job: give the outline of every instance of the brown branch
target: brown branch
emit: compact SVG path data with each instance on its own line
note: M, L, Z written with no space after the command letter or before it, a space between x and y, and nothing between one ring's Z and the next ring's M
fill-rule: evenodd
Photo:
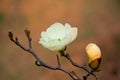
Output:
M87 80L87 78L91 75L93 75L94 71L91 71L91 72L84 76L83 75L83 80ZM97 76L95 75L94 74L95 79L98 80Z
M32 49L32 45L31 41L32 43L32 38L30 36L30 31L27 29L24 31L26 35L28 40L29 48L24 47L19 41L17 37L14 39L13 37L13 33L11 32L9 32L8 37L9 35L9 39L19 47L25 51L29 53L36 59L35 64L40 67L44 67L48 69L54 70L58 70L63 72L70 76L72 79L73 80L82 80L81 78L78 77L74 71L69 71L65 69L61 66L60 60L58 55L55 57L57 57L57 61L58 65L55 67L51 66L47 64L39 58L36 54ZM93 73L95 72L88 69L87 68L86 66L81 66L76 63L73 61L68 53L66 54L65 55L64 51L59 51L61 55L62 56L66 58L72 65L78 68L85 70L87 73L86 75L82 77L83 79L83 80L88 80L87 79L90 75L94 76L96 80L98 80L97 76Z
M59 57L57 56L57 62L58 62L58 66L57 67L54 67L47 64L41 60L32 49L32 45L31 45L32 38L30 37L30 35L28 35L28 33L25 31L25 33L28 39L28 43L29 43L29 48L26 48L19 41L17 37L15 39L13 39L13 33L12 32L9 32L9 34L8 35L11 41L16 44L16 45L25 51L29 53L36 59L36 62L35 63L37 66L44 67L52 70L59 70L67 74L68 75L74 80L81 80L79 77L76 77L76 75L73 74L71 72L66 70L66 69L63 68L60 63ZM12 34L12 37L11 37ZM29 33L30 34L30 33Z
M60 60L58 55L56 55L57 57L58 66L61 66Z
M94 74L94 71L88 70L86 66L81 66L76 63L73 61L68 53L64 53L64 51L58 51L63 55L60 55L64 57L68 60L69 60L72 65L76 67L80 68L84 70L88 73L87 75L83 76L83 80L87 80L87 79L90 75L94 76L96 80L98 80L97 76Z

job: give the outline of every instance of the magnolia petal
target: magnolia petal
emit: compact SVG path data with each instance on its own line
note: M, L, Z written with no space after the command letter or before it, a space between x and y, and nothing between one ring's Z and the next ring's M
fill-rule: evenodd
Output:
M66 32L69 34L71 34L72 37L71 42L77 37L77 35L78 29L75 27L71 28L71 25L67 23L66 22L65 26L67 30Z
M47 43L48 41L48 37L44 31L41 33L42 40L43 38Z
M65 29L63 24L59 23L55 23L49 27L46 32L49 37L55 39L59 37L61 37L61 38L65 36Z
M71 43L71 35L66 35L66 37L64 37L61 41L62 46L64 43L64 46L69 45L67 44Z
M58 42L60 41L56 40L52 40L48 42L46 42L42 40L39 42L39 43L43 45L45 47L53 51L57 51L63 49L65 45L64 45Z
M68 35L69 34L70 36L71 30L71 25L67 23L65 23L65 27L66 31L65 30L66 33L64 34Z
M72 28L72 33L71 31L72 38L72 42L75 38L76 40L78 29L77 28Z

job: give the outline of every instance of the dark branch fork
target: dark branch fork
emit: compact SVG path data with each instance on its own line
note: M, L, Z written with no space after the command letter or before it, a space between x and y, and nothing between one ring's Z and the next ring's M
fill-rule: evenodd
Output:
M63 52L62 51L63 55L60 55L64 57L69 61L70 61L70 63L74 66L78 68L80 68L86 71L88 73L86 75L81 78L77 76L75 72L73 71L69 71L62 67L60 61L58 54L56 57L57 57L57 61L58 65L55 67L49 65L42 61L36 54L32 49L32 43L31 45L32 38L30 36L30 31L26 29L25 32L26 35L28 40L29 48L25 48L19 41L17 37L14 39L13 37L13 33L11 32L10 31L8 35L10 39L13 43L14 43L19 47L25 51L26 51L32 55L33 57L34 55L35 60L36 58L35 64L40 67L44 67L52 70L58 70L63 72L70 76L72 79L73 80L87 80L87 79L90 75L94 76L96 80L98 80L97 76L94 74L94 71L91 71L86 68L86 66L81 66L76 63L73 61L68 53L66 54Z

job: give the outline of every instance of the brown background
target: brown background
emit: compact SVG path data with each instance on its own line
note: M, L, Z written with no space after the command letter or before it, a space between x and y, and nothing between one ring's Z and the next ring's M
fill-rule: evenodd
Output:
M56 56L57 52L53 52L46 49L40 45L38 43L40 36L41 31L45 30L46 29L52 24L55 22L59 22L63 23L63 24L67 22L74 26L78 27L79 30L77 38L72 44L68 46L67 50L70 54L74 60L76 62L81 65L86 64L87 64L87 56L85 51L85 47L88 43L93 42L94 42L100 46L102 53L102 58L101 71L96 74L99 76L100 80L120 80L120 26L120 0L0 0L0 80L69 80L69 76L68 76L62 72L58 71L54 71L43 68L40 68L34 65L34 63L35 59L30 55L19 48L10 41L8 37L8 32L11 31L13 32L15 36L18 36L21 43L27 47L28 46L26 38L24 34L24 30L27 26L31 31L31 35L33 40L33 43L32 41L34 51L39 55L41 59L42 59L47 63L54 66L57 64L56 60ZM62 58L61 59L62 66L69 70L74 70L81 76L85 74L86 73L82 70L78 69L71 66L66 59Z

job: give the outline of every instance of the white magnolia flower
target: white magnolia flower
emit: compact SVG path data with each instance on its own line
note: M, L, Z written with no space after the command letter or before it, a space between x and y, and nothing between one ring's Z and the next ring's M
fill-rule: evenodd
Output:
M65 48L65 46L69 44L76 38L77 34L77 28L75 27L72 28L70 24L67 23L64 25L60 23L56 23L52 24L45 32L44 30L41 34L41 37L39 43L44 46L44 47L49 49L53 51L59 51Z
M101 57L101 51L99 47L94 43L89 43L86 47L86 51L88 55L89 59L89 63L90 63L95 60L98 59L102 58Z

